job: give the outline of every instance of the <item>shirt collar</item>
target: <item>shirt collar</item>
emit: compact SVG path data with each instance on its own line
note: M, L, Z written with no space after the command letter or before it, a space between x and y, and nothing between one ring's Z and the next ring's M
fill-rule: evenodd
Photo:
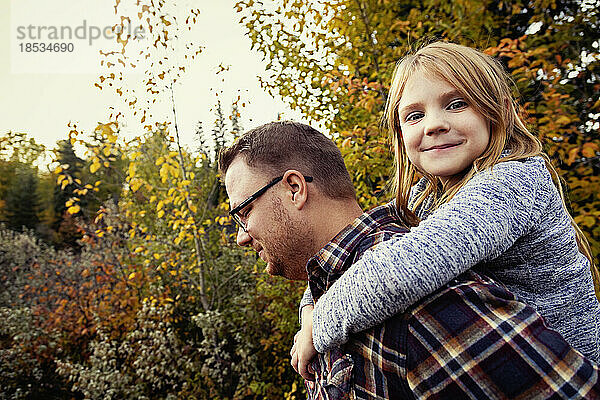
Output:
M366 236L383 225L391 223L400 223L401 219L395 207L395 203L393 202L372 209L364 213L343 229L328 243L312 257L309 260L306 267L310 279L311 275L339 273L344 271L344 266L348 260L352 260L352 256L356 247L362 240Z

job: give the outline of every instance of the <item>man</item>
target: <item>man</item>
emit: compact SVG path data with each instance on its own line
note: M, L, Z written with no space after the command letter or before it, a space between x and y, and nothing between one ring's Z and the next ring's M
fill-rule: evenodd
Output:
M598 367L569 346L560 335L545 326L541 317L530 307L516 300L513 295L491 280L473 273L469 273L452 281L408 310L371 329L355 334L343 348L320 354L312 364L315 382L307 381L309 399L387 399L410 398L478 399L499 398L599 398ZM252 246L266 263L268 273L292 279L308 279L310 291L315 302L364 251L391 237L408 231L392 204L388 204L363 213L355 199L354 190L339 150L328 138L308 126L291 122L275 122L250 130L220 155L219 164L230 201L231 214L239 225L237 241L240 246Z

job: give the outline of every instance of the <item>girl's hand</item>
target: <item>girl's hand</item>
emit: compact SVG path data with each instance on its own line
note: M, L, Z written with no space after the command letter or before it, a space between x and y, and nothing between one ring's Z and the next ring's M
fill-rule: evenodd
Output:
M309 304L302 309L302 326L300 331L294 336L294 344L290 353L291 357L291 363L295 371L299 373L303 378L310 381L314 381L314 372L310 365L312 360L317 353L314 347L312 337L312 318L314 307Z

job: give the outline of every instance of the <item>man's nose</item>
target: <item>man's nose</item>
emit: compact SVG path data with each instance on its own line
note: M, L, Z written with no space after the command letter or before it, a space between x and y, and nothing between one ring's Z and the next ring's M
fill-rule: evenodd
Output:
M236 241L239 246L246 246L250 245L251 241L251 237L245 230L240 227L238 227L238 231Z
M447 133L450 129L450 125L446 117L441 113L436 113L428 115L425 119L425 123L424 130L425 135L431 135L443 133Z

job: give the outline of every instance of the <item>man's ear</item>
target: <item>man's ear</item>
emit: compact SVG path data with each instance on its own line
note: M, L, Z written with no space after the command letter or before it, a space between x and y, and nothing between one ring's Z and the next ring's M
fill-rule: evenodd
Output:
M282 182L286 191L286 198L299 210L303 208L305 204L308 199L308 184L305 179L303 175L299 171L295 170L287 170L284 175Z

